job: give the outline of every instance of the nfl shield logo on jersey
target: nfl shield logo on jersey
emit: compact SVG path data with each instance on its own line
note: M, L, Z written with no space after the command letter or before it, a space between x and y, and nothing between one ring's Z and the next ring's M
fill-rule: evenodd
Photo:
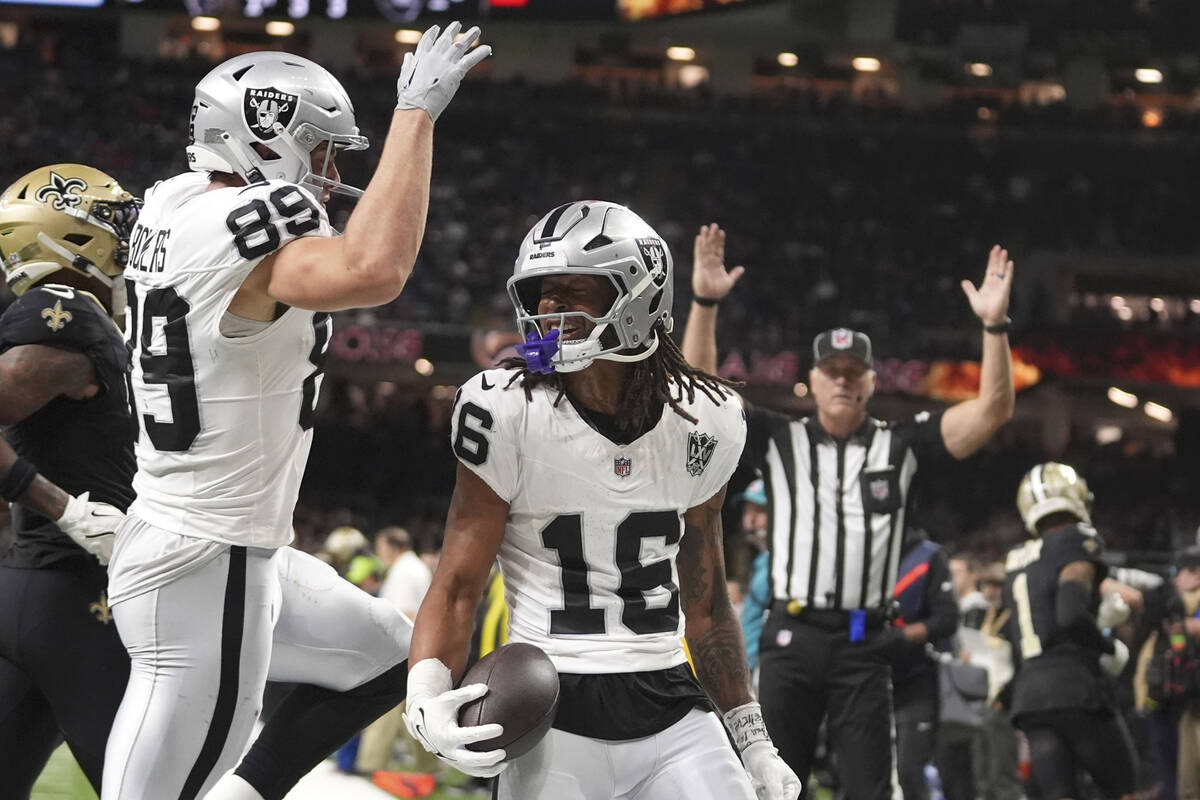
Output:
M717 441L715 437L708 434L693 431L689 433L686 468L690 476L697 477L701 475L712 457Z
M631 474L631 459L622 457L616 457L614 460L614 472L618 477L625 478Z
M871 481L869 486L872 496L875 500L883 502L889 498L890 490L888 481L885 479L877 479Z
M244 96L244 109L245 119L250 131L261 140L269 140L275 137L274 127L276 122L286 128L294 116L298 99L296 95L279 91L273 88L254 89L249 87Z

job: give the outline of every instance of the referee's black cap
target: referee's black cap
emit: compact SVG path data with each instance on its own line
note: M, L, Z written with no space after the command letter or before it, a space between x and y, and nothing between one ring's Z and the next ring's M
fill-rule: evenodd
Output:
M1175 555L1175 567L1178 569L1187 569L1200 568L1200 544L1196 544L1188 547L1179 551Z
M846 328L836 328L819 333L813 340L814 364L818 364L824 359L837 355L849 355L862 361L869 368L873 367L871 341L866 334Z

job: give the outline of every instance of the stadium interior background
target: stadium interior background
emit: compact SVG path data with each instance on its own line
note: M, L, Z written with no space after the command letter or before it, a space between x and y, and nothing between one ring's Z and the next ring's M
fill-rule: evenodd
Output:
M1016 259L1012 336L1020 388L1015 420L965 468L926 476L917 518L938 539L997 555L1023 535L1013 504L1018 479L1033 463L1054 457L1080 467L1096 493L1095 520L1115 550L1146 564L1195 539L1200 514L1200 287L1195 182L1200 170L1200 8L1185 0L777 0L364 0L93 0L32 6L0 0L0 140L8 181L46 162L79 161L105 169L138 194L155 180L183 171L191 88L214 62L251 49L277 48L311 56L344 79L364 130L378 147L392 107L397 66L421 27L442 18L479 19L497 55L471 77L438 126L432 197L425 243L408 289L389 307L338 314L312 454L296 520L299 546L314 547L335 524L406 524L422 549L436 545L454 475L447 420L456 385L511 345L513 326L504 284L523 233L541 213L569 199L604 198L628 204L665 234L675 254L677 336L687 311L692 236L701 224L716 221L729 231L728 261L750 271L723 308L720 329L722 373L746 381L747 396L775 407L806 411L810 338L839 323L868 331L875 342L880 388L871 411L884 419L951 402L973 391L980 332L957 283L979 278L992 242L1005 244ZM351 184L369 177L377 149L338 163Z

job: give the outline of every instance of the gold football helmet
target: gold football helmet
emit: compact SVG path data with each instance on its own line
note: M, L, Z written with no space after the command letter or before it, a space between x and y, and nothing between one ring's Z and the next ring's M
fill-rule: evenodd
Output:
M116 317L123 312L124 298L122 274L128 254L129 236L137 217L141 202L120 186L114 178L94 168L76 164L58 164L34 170L11 185L0 196L0 255L6 280L14 294L21 295L55 271L67 269L94 279L114 290L112 315Z
M1050 514L1060 512L1068 512L1076 516L1082 522L1091 524L1090 514L1093 497L1085 479L1071 466L1055 462L1048 462L1034 467L1021 480L1017 495L1017 506L1027 528L1031 533L1037 533L1037 522Z

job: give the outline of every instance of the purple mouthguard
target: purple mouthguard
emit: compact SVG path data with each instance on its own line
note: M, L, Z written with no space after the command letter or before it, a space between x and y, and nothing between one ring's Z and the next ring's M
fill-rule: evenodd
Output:
M548 374L555 372L551 359L558 352L560 331L553 328L545 337L539 337L536 331L529 332L526 336L526 342L515 346L516 351L525 359L529 369L535 373Z

